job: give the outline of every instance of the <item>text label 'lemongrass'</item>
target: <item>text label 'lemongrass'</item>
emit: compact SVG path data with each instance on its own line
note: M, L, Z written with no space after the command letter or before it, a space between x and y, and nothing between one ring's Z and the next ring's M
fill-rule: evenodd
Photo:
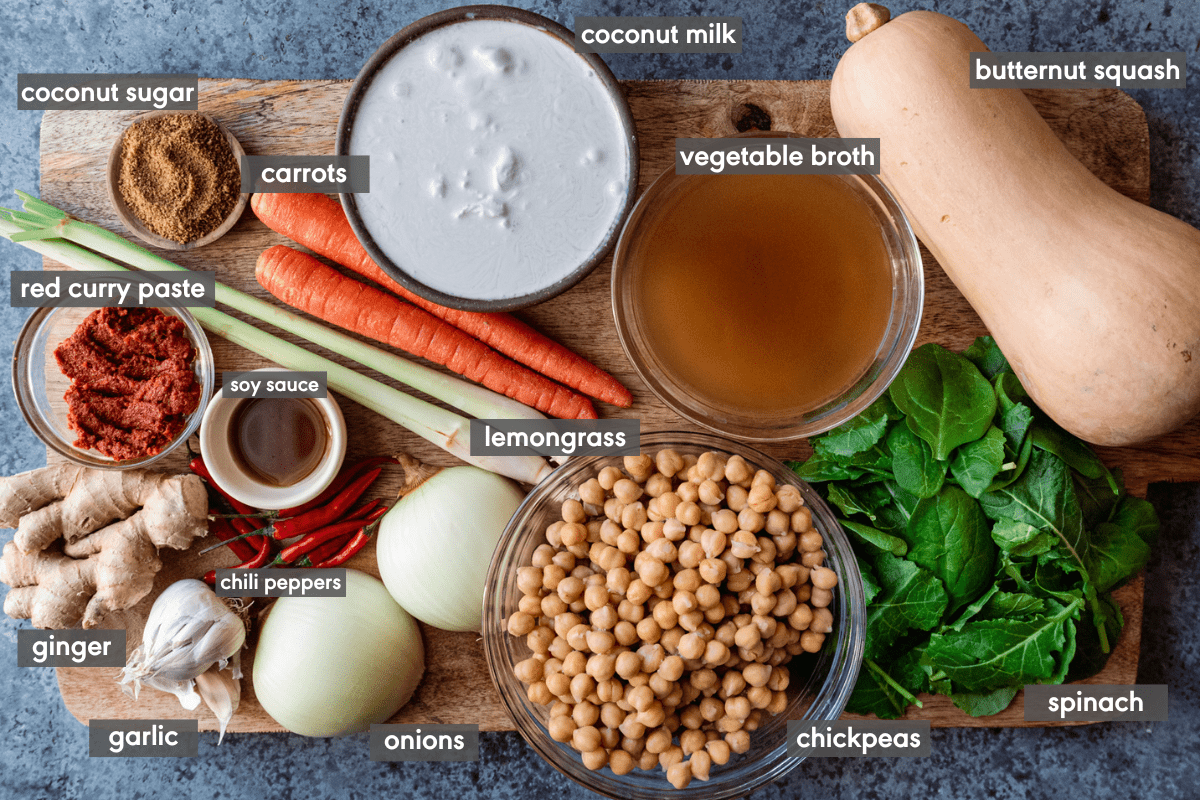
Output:
M520 420L486 419L470 421L470 451L473 456L501 456L537 454L543 456L613 455L637 455L640 451L640 421L627 419L589 420Z

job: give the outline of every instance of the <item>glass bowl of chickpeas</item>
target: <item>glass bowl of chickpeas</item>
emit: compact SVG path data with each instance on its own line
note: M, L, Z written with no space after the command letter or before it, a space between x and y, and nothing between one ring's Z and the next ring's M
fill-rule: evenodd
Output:
M506 707L525 739L561 773L591 790L613 797L635 800L673 796L711 800L739 797L790 772L804 759L787 756L787 721L837 720L852 692L864 652L865 604L861 577L847 538L823 500L783 464L743 444L716 435L680 431L642 434L640 455L574 457L533 489L514 515L498 545L487 576L482 633L489 670Z

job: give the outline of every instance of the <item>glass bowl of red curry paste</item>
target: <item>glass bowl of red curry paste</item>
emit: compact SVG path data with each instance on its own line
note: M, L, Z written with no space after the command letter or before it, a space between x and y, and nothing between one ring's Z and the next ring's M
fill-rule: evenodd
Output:
M136 309L37 308L23 326L16 343L13 364L13 382L17 403L26 421L52 452L83 466L114 469L145 467L172 453L198 429L204 408L212 397L215 377L214 360L206 335L190 312L183 308ZM75 412L79 429L71 427L71 405L65 397L74 382L63 371L56 353L66 342L68 348L61 353L76 375ZM154 384L147 383L157 370L163 372ZM112 312L137 313L133 318ZM182 414L195 400L193 411ZM160 312L166 320L150 312Z

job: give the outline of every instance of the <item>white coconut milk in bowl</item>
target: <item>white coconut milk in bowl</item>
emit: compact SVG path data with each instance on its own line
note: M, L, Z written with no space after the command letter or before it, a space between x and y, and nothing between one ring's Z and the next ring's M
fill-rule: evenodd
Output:
M600 262L616 239L633 202L637 184L638 156L631 115L618 83L597 55L574 53L572 32L537 14L501 6L469 6L426 16L396 34L370 59L354 83L338 127L337 154L370 157L370 192L342 194L342 202L357 236L379 266L409 290L439 304L472 311L497 311L524 307L552 297L578 282Z

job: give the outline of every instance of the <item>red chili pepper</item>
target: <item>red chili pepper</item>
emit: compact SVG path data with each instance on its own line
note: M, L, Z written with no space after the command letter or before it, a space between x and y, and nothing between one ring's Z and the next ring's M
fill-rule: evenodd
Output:
M313 567L337 553L355 534L351 532L329 541L297 560L293 566L298 567Z
M281 540L303 535L324 527L344 517L346 512L381 474L382 468L376 468L352 481L331 501L326 505L296 517L275 524L272 535L274 539Z
M296 567L314 567L339 552L341 548L350 542L352 534L346 534L329 541L300 558L295 564ZM365 521L381 502L378 498L361 505L347 516L346 521ZM377 510L385 514L388 509L384 508ZM378 513L372 519L378 518Z
M368 530L374 526L369 526L362 529L334 556L326 560L317 563L315 568L329 568L339 566L347 561L360 551L371 538L373 534Z
M223 517L218 516L209 520L209 533L226 543L236 556L241 560L246 560L255 555L256 549L247 541L240 538L237 531L232 527L229 520ZM210 514L214 513L210 509Z
M352 511L346 515L345 520L359 520L365 518L381 504L382 499L376 498L361 504Z
M269 557L271 549L270 545L271 539L265 535L257 538L257 550L252 556L236 566L234 569L256 569L265 566ZM204 580L211 585L215 584L215 569L205 574Z
M255 569L266 565L271 551L271 539L265 535L258 538L257 543L257 552L253 557L244 561L235 568L240 569Z
M232 517L227 519L230 523L243 538L260 530L262 524L255 524L255 521L249 518L241 517Z
M351 465L344 465L332 483L317 497L299 506L286 509L281 509L278 513L280 517L295 517L325 504L333 498L350 482L370 469L389 463L398 464L399 460L394 456L379 456L368 458Z
M282 550L276 557L273 564L289 564L294 562L301 556L310 552L326 542L357 530L374 522L386 512L387 508L378 508L363 519L355 520L343 520L311 532L298 542Z
M230 503L236 513L244 515L259 515L259 511L236 499L229 495L214 479L200 456L196 456L190 463L190 470L202 478Z

